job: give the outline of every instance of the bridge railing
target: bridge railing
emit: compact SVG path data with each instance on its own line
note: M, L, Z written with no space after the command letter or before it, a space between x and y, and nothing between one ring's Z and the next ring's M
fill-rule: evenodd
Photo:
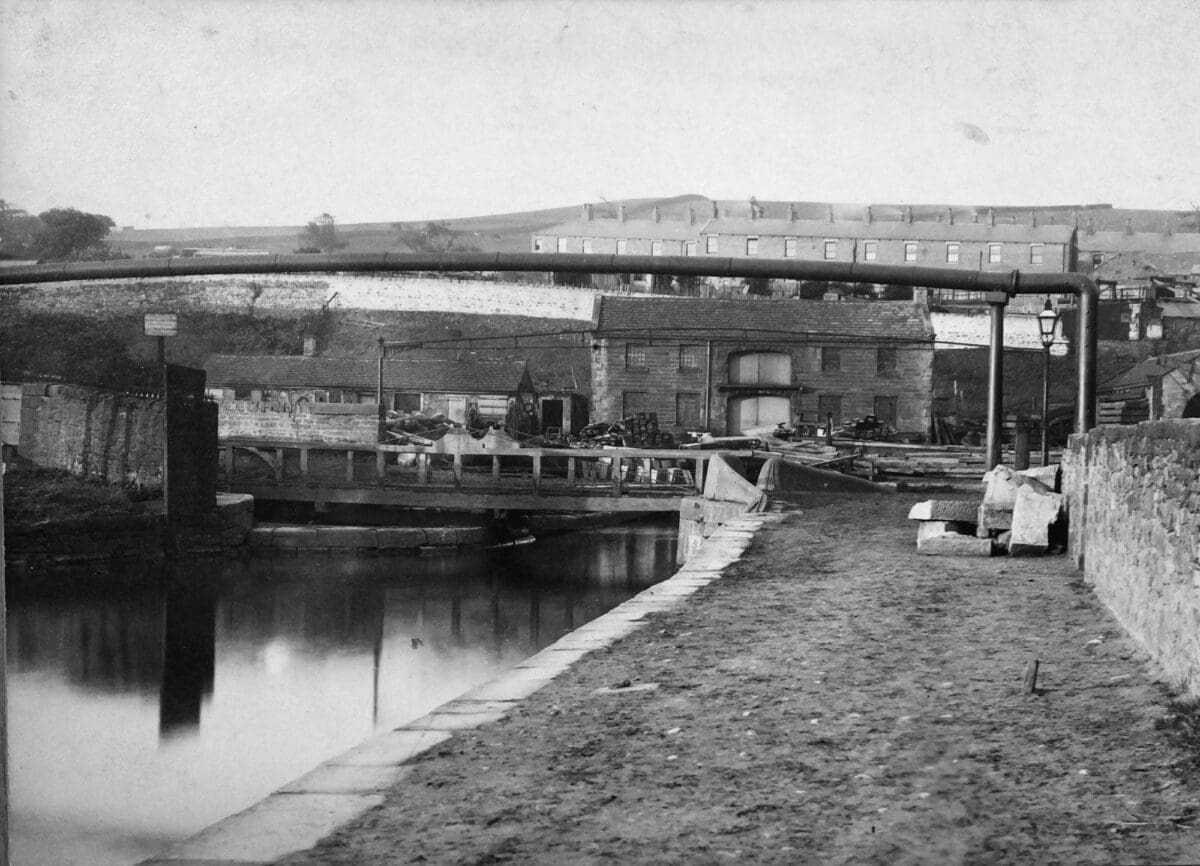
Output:
M400 489L459 490L466 493L476 490L517 491L545 496L595 495L601 490L614 498L627 494L677 496L702 493L707 462L715 455L750 457L756 451L709 451L689 449L590 448L581 449L527 448L498 451L441 453L422 446L381 443L335 443L226 438L218 441L225 486L371 487Z

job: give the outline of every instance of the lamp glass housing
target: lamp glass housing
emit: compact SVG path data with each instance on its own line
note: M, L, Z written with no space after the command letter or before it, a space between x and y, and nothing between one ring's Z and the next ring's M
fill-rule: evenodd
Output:
M1055 333L1059 317L1058 313L1053 309L1051 301L1047 298L1044 309L1037 315L1040 337L1043 346L1048 347L1054 343Z

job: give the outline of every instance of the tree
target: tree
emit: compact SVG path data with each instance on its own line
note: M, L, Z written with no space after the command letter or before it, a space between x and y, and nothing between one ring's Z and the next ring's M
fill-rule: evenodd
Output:
M39 227L38 218L22 209L13 207L7 201L0 199L0 258L25 258L31 256L34 237Z
M309 222L300 236L299 241L302 249L315 249L324 252L329 252L346 247L349 243L339 239L334 219L329 213L323 213L314 220Z
M407 247L410 252L423 253L478 252L478 246L463 233L454 230L442 222L428 222L420 229L407 227L402 223L393 223L393 227L398 233L395 245Z
M101 260L111 257L109 246L104 240L115 223L106 215L86 213L73 208L55 208L37 215L39 225L32 241L32 251L39 260L52 261Z

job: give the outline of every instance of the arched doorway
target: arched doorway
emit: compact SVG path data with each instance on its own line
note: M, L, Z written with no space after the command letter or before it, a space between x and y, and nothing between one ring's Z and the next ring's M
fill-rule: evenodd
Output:
M1197 393L1189 399L1185 406L1181 418L1200 418L1200 393Z

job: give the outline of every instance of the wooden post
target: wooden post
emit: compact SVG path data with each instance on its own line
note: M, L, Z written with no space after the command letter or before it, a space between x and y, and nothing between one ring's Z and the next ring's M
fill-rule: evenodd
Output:
M1028 662L1024 674L1023 689L1026 694L1036 694L1037 690L1037 679L1039 667L1039 660L1033 659Z
M704 474L705 462L703 458L697 457L695 460L695 473L694 478L695 488L697 495L702 495L704 490Z
M423 485L428 483L428 453L422 452L417 454L418 479L418 483Z
M377 486L383 486L386 474L386 452L381 450L376 450L376 482Z
M353 450L347 449L346 454L346 482L354 482L354 454Z
M542 456L539 454L532 455L533 491L535 495L540 495L542 467Z
M275 448L275 465L274 469L277 483L282 482L283 475L284 453L284 448Z
M493 455L492 460L492 476L494 483L499 484L501 472L500 461L499 456Z
M300 469L302 477L307 478L309 473L309 449L306 447L300 447Z
M462 483L463 465L463 455L460 453L455 453L454 456L453 470L454 474L454 482L456 487L461 487Z
M576 459L572 457L567 457L567 485L571 487L575 486L576 466Z
M234 447L231 445L227 445L222 448L223 459L226 476L226 484L232 481L234 470Z
M643 473L645 477L644 480L649 484L653 485L652 459L646 457L642 462Z
M612 495L620 498L622 490L622 466L623 458L615 455L612 459Z

